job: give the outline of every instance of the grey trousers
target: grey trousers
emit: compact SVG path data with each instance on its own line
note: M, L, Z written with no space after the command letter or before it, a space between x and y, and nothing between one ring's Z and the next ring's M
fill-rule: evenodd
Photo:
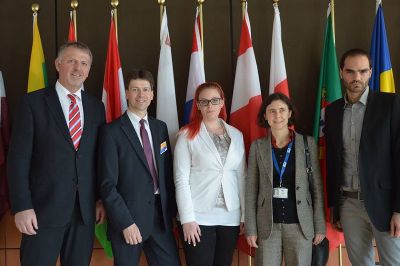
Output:
M307 266L311 265L312 251L312 239L306 239L302 232L299 224L288 224L274 223L271 235L267 240L258 239L259 246L256 252L256 266L282 266L282 259L284 256L285 266Z
M369 218L364 205L364 202L356 199L348 198L344 198L342 201L340 211L340 221L343 228L345 239L346 248L351 262L353 266L371 266L375 265L373 246L372 242L374 237L377 247L381 265L386 266L396 266L400 265L400 238L395 238L390 236L390 232L380 232L375 228Z

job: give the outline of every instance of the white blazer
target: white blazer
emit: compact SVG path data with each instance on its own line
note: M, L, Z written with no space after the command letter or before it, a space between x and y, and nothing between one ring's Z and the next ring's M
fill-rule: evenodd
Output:
M244 221L244 199L246 164L243 137L241 132L223 121L225 129L231 140L225 163L223 166L218 151L203 122L202 121L199 133L194 139L190 140L187 137L187 131L181 132L178 137L175 148L174 155L174 177L176 192L176 197L180 220L182 224L195 221L195 211L202 212L206 212L215 207L217 197L222 183L222 185L225 201L228 211L236 210L241 207L241 221Z

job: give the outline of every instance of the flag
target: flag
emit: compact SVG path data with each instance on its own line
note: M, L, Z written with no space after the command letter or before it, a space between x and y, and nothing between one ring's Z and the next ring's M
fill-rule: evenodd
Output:
M274 16L272 37L271 52L270 77L269 90L269 94L279 92L284 94L289 97L289 91L286 72L284 56L281 37L281 25L280 14L277 3L273 3L274 11Z
M68 41L71 42L76 42L77 40L75 32L75 26L73 18L73 11L70 11L70 21L69 26Z
M259 109L262 103L262 99L258 72L251 36L251 30L249 18L246 7L245 15L242 24L236 71L232 99L230 122L231 125L239 129L243 134L246 151L247 154L248 152L252 141L265 135L265 130L258 126L257 119Z
M370 56L372 60L372 76L369 82L370 89L373 91L377 91L395 93L395 87L390 55L387 38L382 4L382 0L377 0L376 5L376 13L373 32L372 36L371 45Z
M193 35L192 50L189 71L186 99L184 110L183 124L186 125L189 121L194 96L196 88L201 84L205 82L204 59L203 54L203 50L201 36L202 29L201 26L199 14L199 8L197 8L196 15L194 30Z
M119 117L125 112L127 108L127 104L122 71L119 54L118 45L117 43L114 17L112 14L110 29L108 47L105 70L103 89L102 96L102 100L105 106L106 114L106 121L110 122Z
M325 119L325 109L328 104L342 97L339 69L337 60L334 35L334 21L331 12L331 7L329 3L327 15L327 22L325 30L324 44L320 71L319 82L316 100L316 106L313 135L318 144L321 170L321 173L323 177L324 195L326 195L326 147L324 131ZM329 223L330 217L329 209L325 206L326 211L327 229L327 237L330 242L330 250L335 249L339 244L344 243L343 234L333 229ZM325 204L327 203L327 199L325 197Z
M29 72L28 83L28 87L27 91L28 93L48 86L48 80L46 68L44 55L42 45L40 34L37 22L37 14L36 11L33 15L33 37L31 54Z
M0 170L0 219L4 213L5 213L9 206L8 195L8 189L6 173L6 160L8 148L10 137L10 130L8 118L8 105L6 99L6 95L2 73L0 70L0 95L1 99L0 104L1 105L0 110Z
M174 150L176 135L179 129L178 117L177 110L174 78L172 58L171 50L171 46L168 28L166 9L164 6L164 10L161 24L160 37L160 45L161 43L157 81L157 104L156 117L165 122L168 126L168 132L172 150Z
M259 109L262 103L262 99L258 72L251 36L251 28L246 4L245 12L242 23L241 33L234 85L230 119L230 124L240 130L243 134L246 152L247 155L252 141L265 135L265 130L258 126L257 119ZM238 240L237 246L239 250L251 256L255 254L254 249L248 245L244 236L240 236Z
M106 121L110 122L121 116L127 110L127 104L122 71L119 54L114 17L112 12L109 36L108 48L106 62L104 80L102 98L106 111ZM99 242L102 246L106 254L110 259L113 255L111 244L107 238L107 223L106 223L96 225L95 234Z

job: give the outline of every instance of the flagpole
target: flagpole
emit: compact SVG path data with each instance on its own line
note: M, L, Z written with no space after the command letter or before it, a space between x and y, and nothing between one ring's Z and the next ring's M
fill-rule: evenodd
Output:
M332 25L333 34L334 42L335 44L335 23L334 8L334 0L330 0L331 8Z
M78 40L77 35L77 27L76 14L76 10L78 6L78 1L76 0L72 0L71 3L72 13L72 17L74 25L74 29L75 39Z
M242 10L242 19L244 19L245 15L247 1L245 0L241 0Z
M204 38L203 29L203 12L202 7L205 0L197 0L199 8L200 25L200 32L201 40L202 50L202 54L204 54L204 43L203 36Z
M279 2L279 0L272 0L273 4L273 6L278 6Z
M38 12L40 8L39 4L35 3L33 3L31 7L33 14L33 15L37 15Z
M162 24L163 12L164 12L165 0L158 0L158 4L160 5L160 25Z
M115 25L116 39L118 44L118 32L117 15L117 8L119 4L119 0L111 0L111 6L113 7L112 12Z

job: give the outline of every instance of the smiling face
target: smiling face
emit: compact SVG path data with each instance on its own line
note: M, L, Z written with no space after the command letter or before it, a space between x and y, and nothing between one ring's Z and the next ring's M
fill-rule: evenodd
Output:
M126 90L126 97L128 101L128 107L130 111L134 113L140 117L144 117L147 114L147 110L153 99L154 93L150 83L148 80L140 79L133 79L129 82L129 86Z
M264 117L271 129L272 130L276 130L287 129L288 127L288 121L292 114L292 112L284 101L280 100L273 100L267 107L265 111Z
M88 76L90 70L91 64L91 58L89 54L85 51L81 49L74 47L69 47L62 51L62 52L55 61L55 66L59 74L58 80L69 92L73 93L80 89L83 83Z
M203 119L209 121L218 119L220 112L224 105L224 102L219 92L216 88L210 87L209 88L203 89L200 93L198 98L197 107L200 111L202 115Z

